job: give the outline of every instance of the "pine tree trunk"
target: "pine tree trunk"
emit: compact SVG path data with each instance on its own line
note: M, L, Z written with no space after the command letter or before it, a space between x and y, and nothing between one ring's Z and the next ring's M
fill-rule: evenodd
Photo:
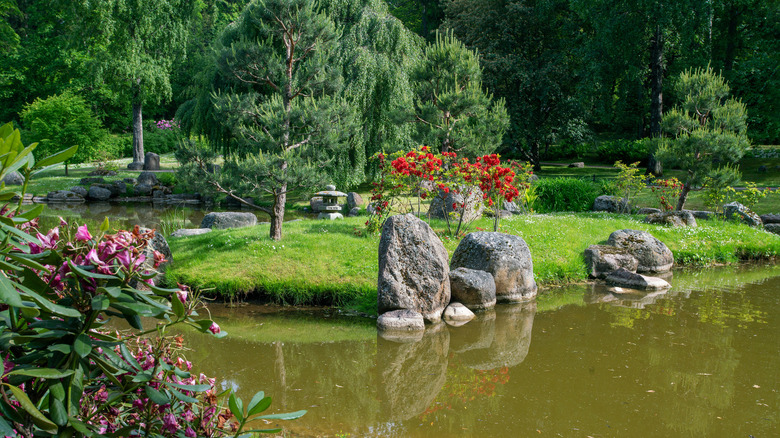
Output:
M274 196L274 201L272 209L270 232L270 238L277 241L281 240L282 236L282 228L284 220L286 198L287 184L283 183ZM285 171L287 167L286 161L284 161L281 166L281 170Z
M725 57L723 65L726 72L730 72L733 68L735 58L737 42L737 33L739 17L740 13L732 1L728 11L728 20L726 40L726 44Z
M531 157L531 161L534 167L533 168L535 172L541 172L540 154L540 150L539 143L534 140L531 144L531 149L530 153Z
M133 162L144 162L144 156L142 114L142 102L133 102L132 107L132 112L133 124L132 128L133 136Z
M684 185L680 194L676 208L677 211L683 211L687 197L691 189L690 176Z

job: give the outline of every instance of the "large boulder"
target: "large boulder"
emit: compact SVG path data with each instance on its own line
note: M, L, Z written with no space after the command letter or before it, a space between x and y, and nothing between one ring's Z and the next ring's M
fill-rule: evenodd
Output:
M780 214L775 213L771 213L769 214L765 214L760 216L761 221L762 220L763 225L770 224L780 224Z
M68 190L56 190L48 193L46 197L47 202L58 203L81 203L85 201L84 197L78 194Z
M671 286L667 281L654 277L644 276L621 268L607 275L606 280L607 284L641 290L661 290L670 288Z
M257 218L254 213L244 212L213 212L205 215L200 225L200 228L224 229L233 228L238 228L257 225Z
M324 203L322 197L314 197L310 199L310 205L311 211L316 213L320 211L324 205Z
M662 212L650 214L644 219L644 221L651 224L668 225L674 227L684 227L686 226L693 227L697 226L696 220L691 211L683 210L685 211L676 211Z
M496 289L496 298L498 302L520 302L534 298L537 293L537 287L533 273L533 264L530 251L525 241L518 236L494 232L473 232L463 238L454 252L450 266L453 270L462 267L489 272L493 277Z
M158 154L152 152L148 152L145 154L143 170L146 171L155 171L160 170L160 158Z
M589 276L592 278L604 278L610 273L621 268L628 270L632 272L636 272L638 265L638 260L630 254L625 249L607 245L591 245L585 250L584 255L585 261Z
M461 210L460 205L465 204L463 211L463 222L468 223L481 218L484 211L483 195L480 189L475 187L470 189L470 191L465 198L463 194L453 191L445 192L440 190L436 196L432 199L429 211L430 217L443 219L452 212L457 211L456 216ZM458 208L453 210L453 204L457 204Z
M628 202L623 198L617 196L601 195L594 200L593 211L603 211L607 212L618 213L628 211Z
M144 251L146 258L144 265L147 269L154 269L153 265L154 261L154 253L156 252L161 253L165 261L156 269L159 270L163 270L172 260L172 253L166 239L160 232L142 227L138 231L143 234L153 232L152 238L148 242L147 246Z
M5 175L2 180L6 186L17 185L22 185L24 182L24 177L17 171L12 171Z
M365 203L361 195L355 192L348 192L347 195L347 205L349 210L362 206Z
M133 187L133 193L138 196L147 196L151 194L153 190L153 186L146 184L138 184Z
M642 215L648 215L662 212L663 211L657 208L653 208L643 207L645 208L640 208L637 212L637 214Z
M144 162L140 161L135 161L128 164L127 167L128 170L142 170L144 166Z
M759 227L763 225L762 219L755 213L740 203L736 202L731 202L723 206L724 216L728 219L738 220L752 227Z
M689 212L694 216L694 218L701 220L707 220L711 219L715 217L715 213L711 211L704 211L694 210Z
M159 181L157 177L154 173L147 171L143 171L145 172L140 173L137 179L137 185L145 185L154 186L159 184Z
M672 269L674 260L672 252L666 245L646 231L625 229L613 232L608 239L608 245L623 249L638 260L637 272L666 272Z
M88 191L87 189L81 186L74 186L69 189L69 191L70 191L77 194L83 198L87 198Z
M79 184L88 186L92 184L101 184L105 183L105 179L102 177L88 177L86 178L81 178Z
M452 301L456 301L461 303L471 310L480 310L492 308L496 305L496 286L492 275L488 272L460 267L450 271L450 282Z
M764 225L764 230L771 233L775 234L780 235L780 223L769 223Z
M413 310L422 314L425 320L431 322L440 321L442 313L450 300L450 291L448 254L441 241L429 225L411 214L404 214L389 217L383 226L379 247L378 302L378 310L380 314L389 311L403 309Z
M92 185L89 189L87 195L90 200L105 201L112 197L112 192L108 189L96 185Z

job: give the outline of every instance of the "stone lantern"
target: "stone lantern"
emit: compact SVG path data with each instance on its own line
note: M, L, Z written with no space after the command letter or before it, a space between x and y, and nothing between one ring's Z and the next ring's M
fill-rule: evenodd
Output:
M314 197L322 199L321 204L318 204L316 212L319 212L318 219L329 219L327 220L344 219L341 213L343 206L338 203L338 198L346 198L347 194L336 190L335 185L326 185L326 190L315 193Z

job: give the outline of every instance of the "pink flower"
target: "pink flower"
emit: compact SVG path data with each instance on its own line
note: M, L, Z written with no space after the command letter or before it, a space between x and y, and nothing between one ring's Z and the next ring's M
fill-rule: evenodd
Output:
M185 431L185 437L191 438L195 438L196 437L196 433L195 432L191 427L187 427Z
M92 237L88 230L86 223L85 225L79 226L75 235L75 239L79 241L84 241L84 242L88 241L92 239Z
M179 428L179 425L174 414L168 414L163 417L163 427L167 432L172 434L177 432Z
M188 293L187 290L178 290L176 293L177 296L182 303L186 303L188 297Z
M213 322L212 323L208 330L212 332L213 334L217 334L221 332L221 329L217 323Z
M99 259L97 251L93 248L87 254L87 260L91 262L93 264L97 266L103 264L103 262Z
M66 228L70 225L61 217L59 217L60 225L60 227Z

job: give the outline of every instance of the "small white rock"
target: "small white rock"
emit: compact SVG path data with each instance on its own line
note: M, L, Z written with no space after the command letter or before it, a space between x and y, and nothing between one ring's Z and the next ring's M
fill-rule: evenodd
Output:
M475 318L475 314L465 306L462 304L457 302L453 302L448 305L444 312L443 319L448 323L452 325L461 325ZM452 324L457 323L459 324Z

